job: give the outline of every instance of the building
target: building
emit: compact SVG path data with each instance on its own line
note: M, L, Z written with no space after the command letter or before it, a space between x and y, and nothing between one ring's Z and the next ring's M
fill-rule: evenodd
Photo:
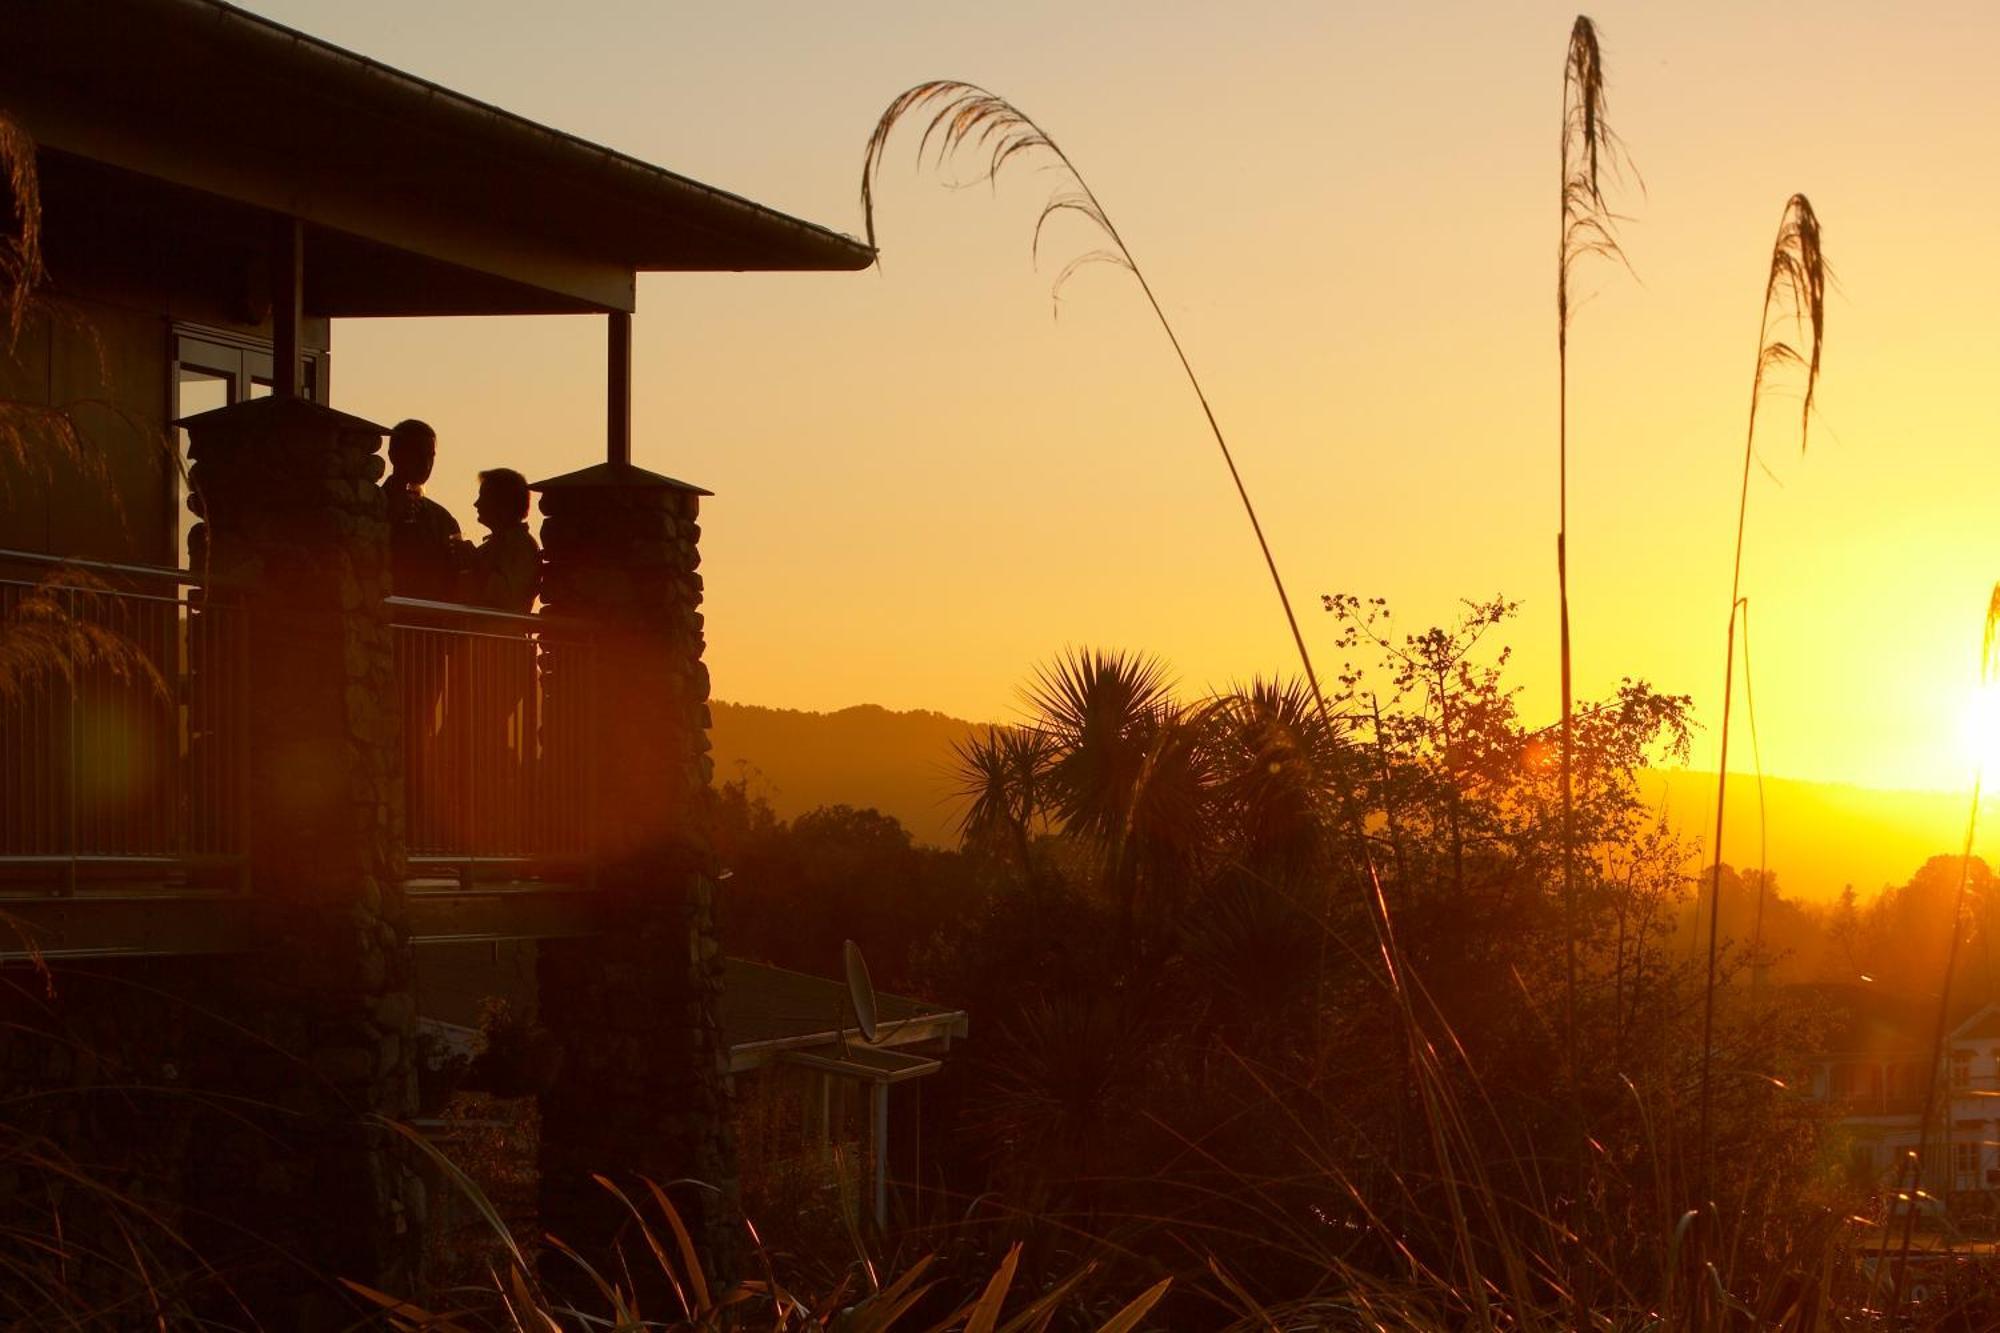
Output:
M1883 1190L1908 1187L1908 1161L1923 1141L1925 1160L1922 1188L1936 1200L1949 1200L1953 1213L1991 1213L2000 1197L2000 1006L1985 1004L1960 1017L1947 1032L1943 1066L1947 1076L1935 1102L1929 1134L1920 1133L1936 1018L1935 1003L1881 994L1871 987L1853 986L1835 998L1839 1022L1829 1038L1827 1052L1815 1062L1813 1093L1836 1108L1850 1177L1855 1183Z
M50 986L14 984L8 1020L65 1034L54 1042L9 1041L0 1070L9 1141L67 1154L158 1201L274 1327L299 1323L296 1305L332 1298L299 1282L293 1259L397 1293L420 1285L425 1193L391 1124L417 1112L424 978L514 949L563 1058L562 1077L540 1091L542 1223L588 1253L610 1244L624 1214L588 1175L607 1168L720 1184L723 1207L685 1201L717 1264L728 1265L728 1078L745 1057L722 1020L727 970L713 927L716 867L697 818L708 782L698 517L703 490L633 463L630 330L639 272L861 270L873 252L850 238L559 132L212 0L20 0L0 44L0 94L15 159L38 177L41 268L0 374L0 637L34 652L0 653L0 921L16 977L47 967ZM525 617L396 597L380 490L384 427L337 411L337 324L344 317L570 315L603 321L607 351L604 453L538 485L545 561L542 615ZM0 1172L0 1209L15 1223L34 1202L19 1173ZM33 273L33 212L20 199L11 254ZM116 1220L72 1218L66 1236L113 1245Z

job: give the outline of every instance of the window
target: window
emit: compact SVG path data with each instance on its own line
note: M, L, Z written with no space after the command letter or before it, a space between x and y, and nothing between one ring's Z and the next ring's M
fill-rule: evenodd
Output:
M1962 1176L1976 1175L1981 1165L1981 1144L1977 1142L1956 1141L1953 1145L1953 1163L1955 1172Z
M273 350L269 341L193 326L176 326L173 335L174 381L171 421L271 393L274 380ZM175 543L172 564L181 565L187 561L187 535L197 518L187 510L187 432L176 429L176 475L172 491ZM302 397L323 403L328 354L306 348L302 356Z
M1951 1086L1955 1089L1969 1088L1971 1081L1972 1052L1963 1050L1954 1050L1950 1056L1950 1076Z

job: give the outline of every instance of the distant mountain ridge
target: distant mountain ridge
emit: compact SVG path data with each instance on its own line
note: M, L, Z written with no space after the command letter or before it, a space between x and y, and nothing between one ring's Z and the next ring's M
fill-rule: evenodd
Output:
M919 842L955 847L960 809L954 801L953 746L986 726L926 710L896 711L869 704L823 713L715 701L711 734L717 783L744 778L753 794L762 794L782 817L792 817L822 805L843 804L874 808L898 818Z
M878 809L899 819L919 842L955 847L961 804L954 794L953 745L987 726L927 710L898 711L867 704L825 713L720 702L713 704L712 739L718 782L743 777L787 819L821 805L844 804ZM1951 792L1882 790L1785 778L1766 778L1770 860L1781 890L1792 899L1831 900L1850 882L1864 896L1887 884L1903 884L1930 855L1955 852L1962 844L1967 797ZM1642 793L1649 806L1664 811L1692 846L1704 847L1713 831L1715 776L1686 770L1649 770L1641 776ZM1730 863L1753 868L1757 861L1757 788L1752 776L1731 774L1726 837Z

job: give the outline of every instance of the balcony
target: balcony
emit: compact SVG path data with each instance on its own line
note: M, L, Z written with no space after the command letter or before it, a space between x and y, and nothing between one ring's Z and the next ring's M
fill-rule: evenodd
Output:
M58 563L43 556L0 552L0 857L0 882L67 893L102 882L211 886L239 884L245 863L244 761L247 643L240 611L206 597L198 582L185 572L87 562Z
M252 675L245 611L186 571L54 559L29 553L0 554L0 856L0 894L74 896L81 890L238 891L248 867L247 763ZM584 744L597 655L587 635L557 619L391 598L395 688L403 729L405 842L412 885L519 883L585 885L592 880L589 836L593 773Z
M576 884L590 880L589 812L594 806L584 738L595 689L596 656L588 636L556 619L391 597L396 685L403 719L406 850L412 878L450 878L467 887L479 880L551 879Z

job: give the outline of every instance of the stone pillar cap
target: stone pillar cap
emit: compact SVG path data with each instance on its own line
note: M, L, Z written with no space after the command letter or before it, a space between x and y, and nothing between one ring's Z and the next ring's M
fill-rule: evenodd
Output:
M559 476L531 483L530 490L541 492L555 492L592 489L678 490L700 496L713 496L712 491L626 463L603 462Z
M390 428L304 399L269 396L238 402L178 419L171 424L185 428L226 419L233 423L283 425L294 422L330 425L344 429L384 436L390 434Z

